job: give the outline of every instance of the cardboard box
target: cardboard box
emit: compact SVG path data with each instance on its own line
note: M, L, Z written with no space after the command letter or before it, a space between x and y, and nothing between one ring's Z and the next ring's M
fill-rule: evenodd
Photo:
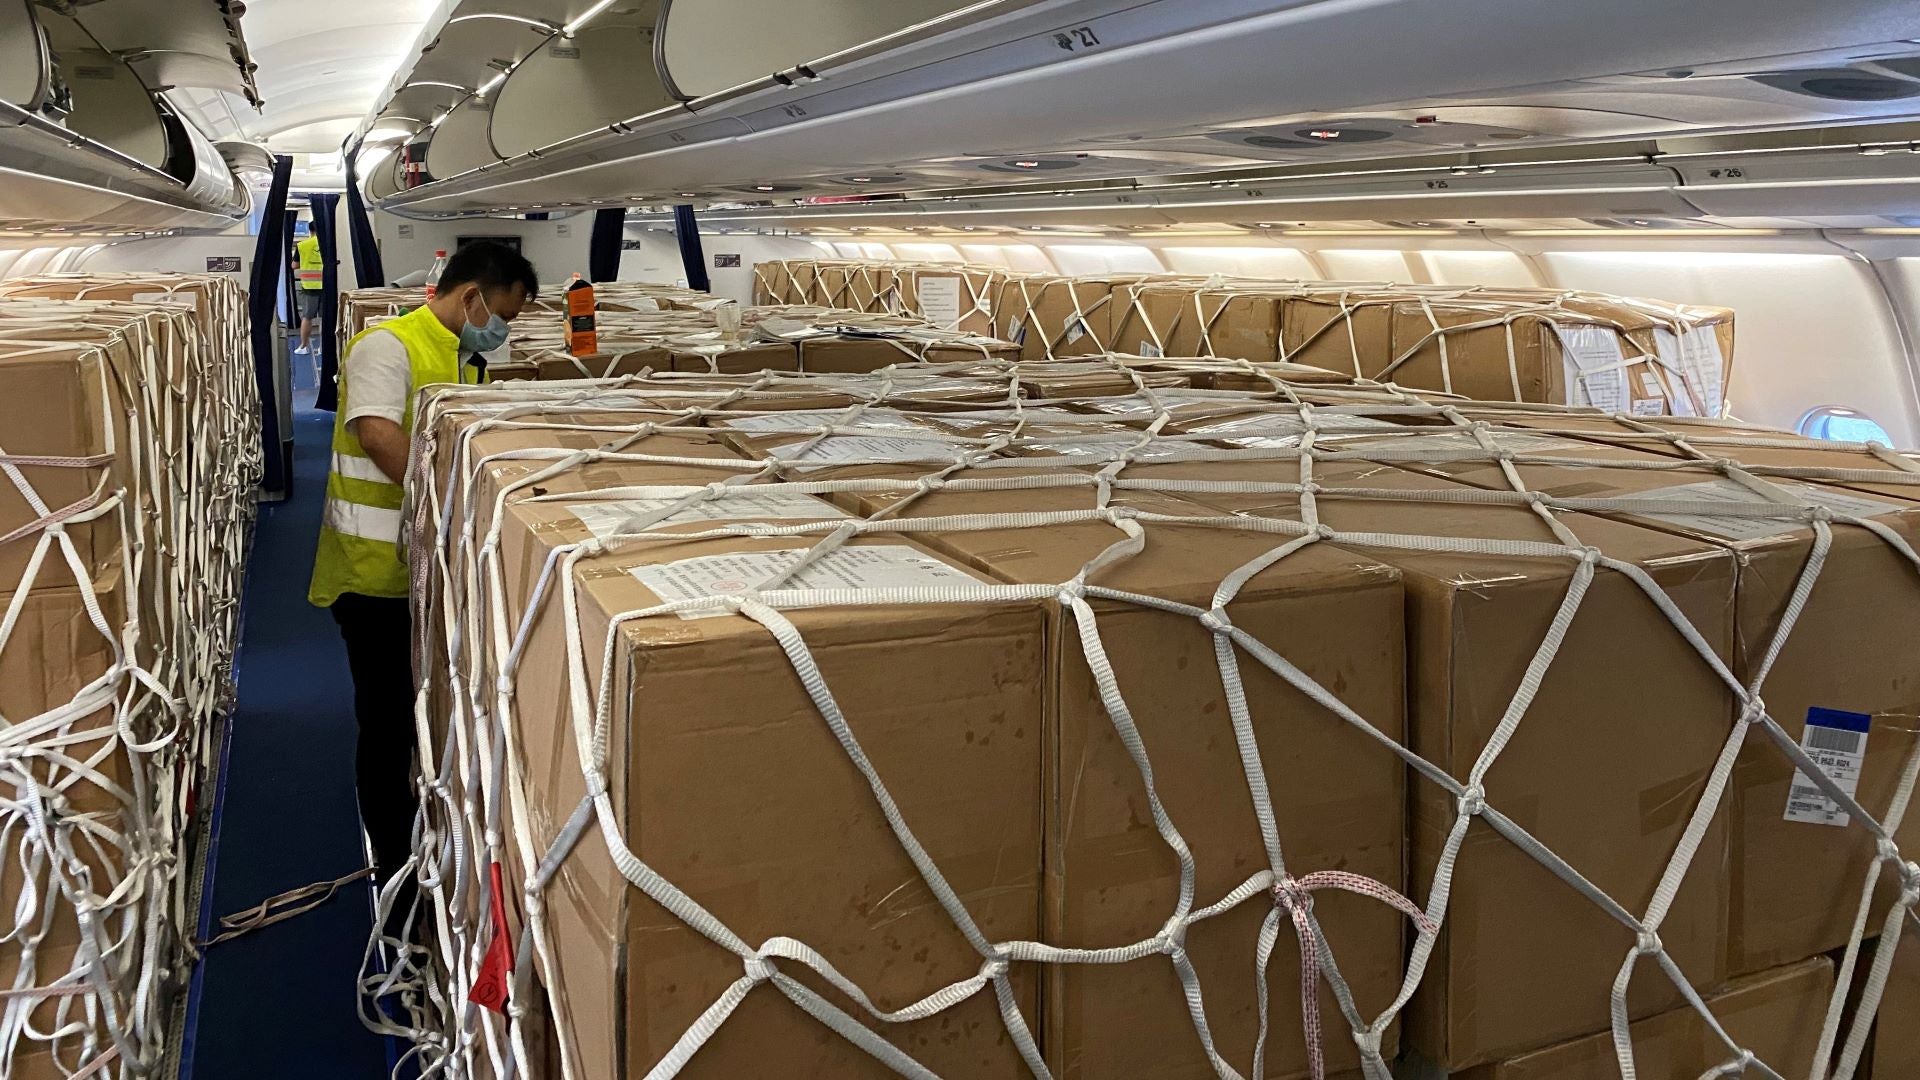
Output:
M985 337L995 337L996 324L994 304L1007 277L1003 271L958 266L903 269L898 274L894 310L915 314L934 327Z
M1455 300L1400 301L1393 306L1392 359L1389 365L1360 373L1413 387L1442 390L1481 400L1564 403L1638 415L1718 415L1722 409L1732 347L1732 313L1723 309L1690 309L1595 294L1553 294L1542 291L1515 295L1481 293Z
M743 341L727 344L718 352L713 352L714 345L697 349L677 344L673 352L671 370L685 373L747 374L765 371L800 371L799 353L794 343Z
M1920 936L1908 926L1895 956L1882 999L1869 1052L1871 1060L1865 1071L1865 1080L1905 1080L1920 1075ZM1862 951L1861 964L1868 960L1869 954Z
M776 260L754 264L754 286L752 302L757 305L795 303L793 273L788 260Z
M739 615L685 620L671 615L628 623L619 632L610 774L621 824L634 853L754 944L785 934L814 946L889 1009L977 972L982 961L928 891L874 806L874 797L804 693L788 659L764 629ZM1036 604L792 612L852 728L921 841L993 941L1038 937L1042 620ZM627 884L614 869L597 830L590 830L545 897L556 963L542 975L566 1001L581 1076L641 1076L741 973L741 963ZM522 751L539 847L574 809L584 791L568 716L560 613L551 600L531 634L512 719ZM686 1075L737 1076L762 1072L773 1059L805 1075L881 1076L884 1067L789 1003L773 986L758 986L692 1063ZM596 657L613 613L651 606L656 596L629 570L715 556L795 551L805 540L656 541L580 563L576 573L584 637ZM922 1024L885 1026L885 1034L944 1075L1015 1075L1020 1067L990 991ZM663 432L626 446L625 452L683 460L588 464L541 483L543 494L675 481L695 488L729 474L730 449L709 430ZM509 618L518 619L551 548L589 535L578 502L527 502L524 490L505 507L502 559L509 581ZM911 566L953 580L978 580L908 539L853 544L856 558L912 552ZM541 463L503 460L490 468L475 497L485 517L497 486ZM484 458L538 434L502 429L474 436L470 454ZM1022 1010L1037 1016L1037 980L1025 969L1013 974ZM857 1014L859 1008L797 965L780 966ZM585 430L559 433L576 446L602 437ZM714 453L712 470L683 459ZM918 673L905 684L895 676L904 662Z
M10 725L20 725L73 702L84 688L107 674L115 662L114 643L101 634L89 614L82 591L63 562L47 567L36 587L21 598L11 634L0 649L0 716ZM127 753L118 740L112 707L104 707L62 725L73 742L60 752L82 763L100 757L91 767L111 783L125 787L130 773ZM121 801L94 782L49 759L33 759L32 770L45 782L61 786L74 814L121 809ZM123 567L117 555L96 571L89 585L109 630L118 636L127 617ZM20 594L12 590L0 593L0 618L7 614Z
M55 341L41 344L7 341L0 335L0 427L6 454L81 459L112 455L103 463L82 467L24 464L17 468L50 511L59 511L117 488L138 484L124 455L130 450L127 420L128 399L121 382L135 367L127 341L102 346ZM65 526L84 564L103 567L122 546L122 528L118 513ZM43 533L37 531L0 546L0 590L11 591L21 579ZM41 516L11 482L0 481L0 537L26 527ZM57 546L46 555L40 576L71 580ZM128 497L138 502L141 489L135 488ZM53 337L36 331L32 337Z
M1884 812L1907 760L1920 743L1920 655L1907 645L1920 634L1920 574L1882 539L1857 526L1835 525L1825 568L1760 692L1773 717L1796 743L1805 739L1810 716L1824 723L1834 715L1858 717L1868 730L1856 797L1870 812ZM1865 829L1827 822L1811 807L1787 818L1796 768L1763 732L1755 731L1740 755L1727 797L1728 820L1733 821L1728 971L1741 975L1840 947L1851 931L1856 893L1876 848ZM1734 672L1744 683L1757 673L1814 542L1812 528L1794 523L1693 512L1623 513L1613 516L1715 544L1735 554L1740 568L1736 598ZM1750 501L1740 486L1702 471L1648 470L1646 464L1673 459L1594 441L1523 435L1517 449L1621 464L1619 468L1522 463L1516 466L1529 487L1562 497ZM1920 540L1920 505L1888 489L1869 493L1782 479L1789 492L1848 513L1872 516L1912 544ZM1777 467L1833 465L1829 450L1756 449L1757 457ZM1486 487L1506 486L1497 469L1486 463L1456 463L1432 468ZM1920 845L1920 819L1910 817L1898 836L1903 845ZM1887 879L1874 910L1883 911L1894 887Z
M845 306L855 311L868 312L883 312L893 310L889 303L898 288L896 281L898 272L894 266L887 264L861 264L852 268L848 283Z
M673 356L665 347L644 347L635 349L611 350L584 357L576 357L569 355L548 356L537 361L536 370L539 381L549 381L615 377L640 374L644 372L673 370Z
M1018 360L1019 347L989 338L969 339L960 335L939 335L932 332L903 331L883 334L839 334L804 338L800 344L800 369L810 373L862 374L901 364L946 364L998 360Z
M1280 357L1296 364L1316 366L1361 377L1374 377L1393 357L1393 301L1406 295L1405 288L1380 286L1343 288L1331 284L1288 298L1282 316Z
M1098 354L1109 351L1116 309L1114 287L1143 280L1137 275L1070 277L1025 275L1010 277L1001 288L994 306L997 337L1022 345L1021 359L1029 361Z
M811 291L806 298L807 302L840 309L865 310L855 305L852 288L854 279L862 264L821 262L815 265L815 275Z
M1703 1000L1731 1038L1783 1076L1807 1075L1835 980L1831 961L1816 958L1738 979ZM1685 1007L1635 1022L1629 1027L1638 1075L1654 1078L1700 1077L1738 1057L1695 1010ZM1454 1080L1613 1080L1621 1074L1610 1034L1601 1033L1456 1074Z
M1179 877L1177 858L1155 828L1141 776L1097 694L1073 616L1049 602L1047 680L1051 755L1047 764L1045 942L1089 949L1133 943L1159 933L1176 906ZM1192 617L1094 599L1099 634L1150 760L1158 795L1196 858L1196 908L1215 902L1267 865L1208 632ZM1240 669L1289 871L1296 875L1337 868L1402 887L1404 768L1393 756L1243 654ZM1396 740L1402 724L1402 600L1397 574L1362 556L1320 548L1295 554L1254 578L1229 607L1233 622L1278 650ZM1047 968L1044 1049L1056 1077L1212 1077L1169 957L1156 953L1123 965L1059 965ZM1262 921L1276 910L1271 897L1260 896L1189 929L1184 945L1203 986L1210 1029L1219 1049L1243 1072L1249 1067L1257 1011L1251 970ZM1143 552L1089 579L1097 584L1205 606L1222 576L1280 542L1270 534L1154 523ZM921 539L976 570L1012 584L1066 582L1121 534L1103 523L1001 530L936 532ZM1383 1010L1398 984L1407 918L1382 903L1347 894L1323 891L1313 909L1362 1009ZM1272 1080L1306 1076L1297 943L1286 920L1267 972L1271 999L1265 1075ZM1090 506L1092 490L1055 488L985 492L941 491L918 499L899 516L1034 512ZM1357 1052L1329 990L1320 993L1327 1059L1336 1071L1357 1064ZM1191 516L1215 512L1168 495L1119 493L1115 503ZM917 477L923 470L880 467L819 475ZM882 509L891 495L847 496L862 512Z
M1724 740L1732 697L1627 577L1605 570L1597 575L1525 718L1487 776L1487 800L1630 911L1644 911ZM1635 940L1619 923L1481 820L1474 821L1455 863L1445 927L1407 1014L1409 1042L1429 1059L1459 1068L1607 1026L1608 988ZM1395 566L1405 581L1410 664L1410 746L1463 783L1503 716L1573 577L1573 561L1355 547L1355 553ZM1339 531L1556 543L1542 522L1526 508L1441 502L1462 488L1445 480L1363 462L1322 461L1315 466L1321 520ZM1661 583L1719 651L1730 652L1733 560L1710 545L1574 514L1574 531L1609 554L1642 566ZM1711 829L1660 933L1671 955L1697 982L1717 981L1724 930L1725 829ZM1457 810L1453 796L1417 778L1411 795L1412 896L1424 902ZM1299 482L1297 461L1278 460L1136 466L1127 475ZM1298 521L1298 496L1200 494L1193 497L1234 513ZM1633 1015L1650 1015L1679 1000L1671 985L1648 964L1639 971L1628 999ZM1343 487L1371 494L1340 498Z
M886 1008L899 1008L979 970L982 960L931 896L873 806L873 795L803 693L788 659L763 629L738 615L691 622L670 616L628 624L621 632L612 754L616 803L633 852L752 943L787 934L818 949ZM792 614L850 722L920 840L990 940L1031 939L1038 934L1042 623L1034 605L989 608L809 611ZM613 873L597 833L576 850L547 898L559 959L548 985L563 988L583 1076L641 1076L741 974L739 958L701 937ZM792 1005L770 985L757 988L692 1062L689 1076L752 1076L774 1059L803 1075L882 1076L884 1067ZM581 795L569 727L551 708L561 703L555 619L544 619L531 644L517 716L544 829L559 825ZM919 1024L885 1026L885 1035L943 1075L1014 1075L1020 1066L989 992ZM656 598L625 569L725 554L796 550L792 541L745 540L664 545L581 564L582 614L587 641L603 641L609 613L649 606ZM1014 976L1020 1007L1034 1016L1034 979L1024 971ZM857 1013L859 1009L795 964L784 969ZM527 526L544 520L521 504L510 510ZM914 547L904 542L852 547L899 552ZM895 677L904 663L916 673L907 683ZM516 528L509 546L534 535Z

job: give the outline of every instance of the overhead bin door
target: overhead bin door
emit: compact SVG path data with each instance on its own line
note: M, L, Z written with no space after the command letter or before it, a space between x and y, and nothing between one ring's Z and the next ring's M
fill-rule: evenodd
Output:
M46 91L47 63L44 42L28 8L28 0L0 0L0 100L31 110L39 110Z
M104 49L74 20L43 10L40 17L59 74L72 94L72 107L65 124L73 133L92 139L156 169L166 166L168 143L163 123L151 92L125 63Z
M973 5L971 0L683 0L669 4L662 26L661 69L676 92L690 99L758 80Z
M489 137L489 128L492 121L492 101L475 94L458 104L434 132L428 148L427 164L429 173L437 178L446 178L498 161Z
M491 131L493 149L507 158L675 104L646 58L653 56L654 28L651 15L645 9L582 29L570 39L556 37L521 63L500 88L493 112Z

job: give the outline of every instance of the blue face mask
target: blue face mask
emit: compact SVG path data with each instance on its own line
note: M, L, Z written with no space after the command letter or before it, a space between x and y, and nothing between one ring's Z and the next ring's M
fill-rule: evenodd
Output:
M499 315L488 312L486 324L476 326L469 317L458 334L461 351L471 353L487 353L499 348L507 342L510 331L508 324ZM481 310L486 311L484 303Z

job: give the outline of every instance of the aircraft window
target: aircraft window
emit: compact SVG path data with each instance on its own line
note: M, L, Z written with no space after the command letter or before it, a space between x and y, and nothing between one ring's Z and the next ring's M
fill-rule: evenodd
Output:
M1882 425L1858 411L1840 406L1825 406L1810 410L1797 426L1801 434L1818 439L1851 442L1877 442L1890 447L1894 442Z

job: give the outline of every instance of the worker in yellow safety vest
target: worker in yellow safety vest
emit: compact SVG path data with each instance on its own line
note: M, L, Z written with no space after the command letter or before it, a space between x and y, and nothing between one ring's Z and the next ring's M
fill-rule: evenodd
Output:
M386 881L408 858L417 802L411 778L415 745L408 572L399 547L405 477L413 428L415 391L431 383L481 383L486 377L486 354L505 345L509 324L539 291L535 269L521 254L501 244L476 242L460 249L445 266L435 297L422 306L353 337L342 359L324 515L309 592L310 602L330 609L344 640L354 687L357 726L356 779L361 817L371 843L378 880Z
M295 245L296 256L293 266L296 277L300 324L298 344L294 352L309 352L310 338L317 328L324 285L324 262L317 234L311 231Z

